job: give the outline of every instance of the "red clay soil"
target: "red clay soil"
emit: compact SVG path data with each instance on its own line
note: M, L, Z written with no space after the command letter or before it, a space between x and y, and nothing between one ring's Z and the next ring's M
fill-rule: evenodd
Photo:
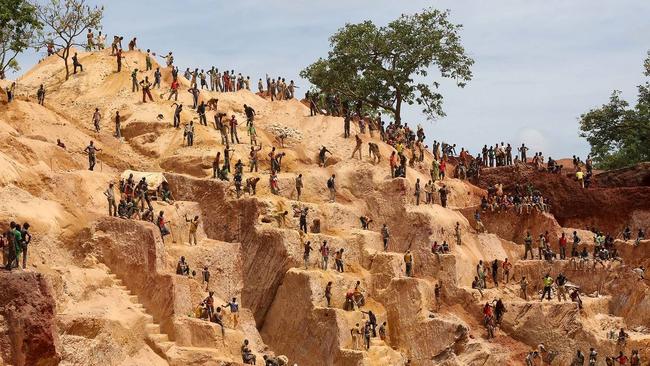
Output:
M529 166L509 166L505 167L483 169L478 184L482 189L497 183L503 183L505 192L512 192L517 183L524 187L529 183L543 194L547 202L551 204L551 212L561 226L585 229L595 227L603 231L618 235L628 223L633 230L639 226L646 227L650 216L650 186L624 187L609 187L582 189L575 180L563 174L553 174L545 172L539 172Z
M615 170L607 171L595 175L596 182L599 187L621 187L650 186L650 162L645 162L636 165Z
M40 273L18 271L10 272L2 270L0 276L0 317L3 317L8 325L7 329L0 329L0 361L17 366L28 365L57 365L61 359L57 351L58 339L54 321L55 311L55 302L52 296L51 287Z

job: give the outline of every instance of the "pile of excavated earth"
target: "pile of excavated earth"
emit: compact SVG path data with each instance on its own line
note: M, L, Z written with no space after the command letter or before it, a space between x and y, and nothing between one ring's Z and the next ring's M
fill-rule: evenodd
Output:
M195 120L195 146L183 146L183 131L172 127L173 103L159 96L171 85L171 70L161 66L163 88L153 90L155 102L142 103L141 93L131 91L130 69L144 69L145 54L137 51L125 52L124 69L119 74L109 51L78 53L85 70L66 79L62 61L54 56L45 59L17 80L16 101L0 103L0 229L6 231L9 221L30 222L32 238L27 269L0 270L0 365L241 365L241 346L246 338L260 365L263 355L285 355L291 365L519 365L541 343L558 354L555 365L568 365L577 349L596 348L601 356L618 354L620 348L608 334L623 327L630 335L624 350L639 349L644 360L650 359L650 285L631 270L639 265L650 266L650 241L615 243L623 260L595 270L575 270L568 261L523 260L525 234L548 231L553 239L576 230L587 248L594 246L592 226L617 235L626 224L635 229L650 223L650 191L647 165L621 172L604 172L596 187L584 190L569 176L538 172L528 166L486 168L478 182L447 178L443 182L450 190L448 205L414 203L414 181L428 182L432 153L407 171L406 178L391 178L387 156L394 150L375 136L364 135L363 159L350 159L355 140L343 138L343 118L319 115L309 118L309 109L297 100L272 101L246 90L230 93L201 91L200 100L219 99L218 110L239 119L241 144L231 144L233 160L248 163L249 142L244 129L244 103L256 109L257 141L262 144L260 173L244 172L244 178L260 177L256 195L236 196L233 182L212 179L212 160L225 147L208 111L208 126L201 126L191 104L188 81L181 77L182 124ZM169 184L175 202L153 201L154 212L164 211L172 234L163 239L155 223L111 217L103 193L111 181L116 185L125 170L160 173ZM483 213L485 233L477 232L473 216L489 184L532 184L546 196L552 207L549 213ZM386 339L372 338L369 350L356 348L349 330L369 317L358 310L343 310L344 298L358 280L365 292L363 311L371 310L387 328ZM484 297L471 287L479 260L490 262L507 258L513 263L514 281L484 290ZM539 301L542 275L563 273L581 290L584 308L579 310L574 302ZM224 328L195 316L197 307L210 290L214 292L215 305L223 305L235 296L242 306L236 328L227 309ZM483 304L501 298L507 309L495 338L488 339L482 317ZM325 239L333 250L344 249L345 272L320 269L318 248ZM295 207L309 207L309 233L299 235L297 218L290 213L285 226L267 218ZM284 154L278 194L270 193L268 153L272 146ZM189 245L187 217L199 216L198 245ZM99 149L95 171L88 171L88 156L82 152L92 139ZM383 160L374 164L366 154L367 141L378 143ZM336 173L338 189L335 203L329 202L326 180ZM196 276L176 275L176 264L183 255ZM405 275L404 254L409 249L414 256L413 278ZM520 297L518 279L525 275L530 280L528 301ZM450 253L435 255L430 249L433 241L450 243ZM315 249L306 270L303 264L303 243L309 240ZM333 153L323 168L318 166L318 151L323 145ZM122 139L114 137L113 117L118 110L122 117ZM388 251L384 251L380 230L385 222L391 233ZM103 115L101 132L94 132L92 116L96 107ZM298 202L293 179L302 173L305 187ZM35 93L41 83L47 91L44 106L37 104ZM374 220L368 230L362 230L358 220L362 214ZM332 305L328 307L323 292L332 281ZM209 285L202 283L201 272L207 266L212 275ZM438 282L442 289L439 309L433 291ZM456 244L455 227L459 222L463 244ZM313 233L312 220L320 221L320 230Z

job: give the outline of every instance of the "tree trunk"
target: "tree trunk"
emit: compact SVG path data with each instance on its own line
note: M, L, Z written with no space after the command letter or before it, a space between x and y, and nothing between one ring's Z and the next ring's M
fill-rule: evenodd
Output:
M70 73L69 72L68 58L66 58L68 57L64 58L64 61L66 72L65 80L67 81L69 78Z
M399 127L401 124L401 110L402 98L401 93L398 89L396 92L396 103L394 115L395 121L395 122Z
M62 57L64 61L66 72L65 80L67 81L69 78L70 73L69 70L68 57L69 59L69 48L66 48L63 52L63 57Z

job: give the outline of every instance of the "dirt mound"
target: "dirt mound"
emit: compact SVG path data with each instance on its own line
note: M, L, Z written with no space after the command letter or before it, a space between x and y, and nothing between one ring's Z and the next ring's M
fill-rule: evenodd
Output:
M597 186L602 187L646 187L650 186L650 162L646 162L629 167L603 172L595 175L595 181Z

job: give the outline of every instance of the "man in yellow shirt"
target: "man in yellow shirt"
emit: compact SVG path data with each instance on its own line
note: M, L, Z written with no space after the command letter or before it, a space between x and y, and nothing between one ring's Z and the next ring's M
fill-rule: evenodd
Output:
M584 189L584 173L579 169L576 173L576 177L582 189L583 187Z

